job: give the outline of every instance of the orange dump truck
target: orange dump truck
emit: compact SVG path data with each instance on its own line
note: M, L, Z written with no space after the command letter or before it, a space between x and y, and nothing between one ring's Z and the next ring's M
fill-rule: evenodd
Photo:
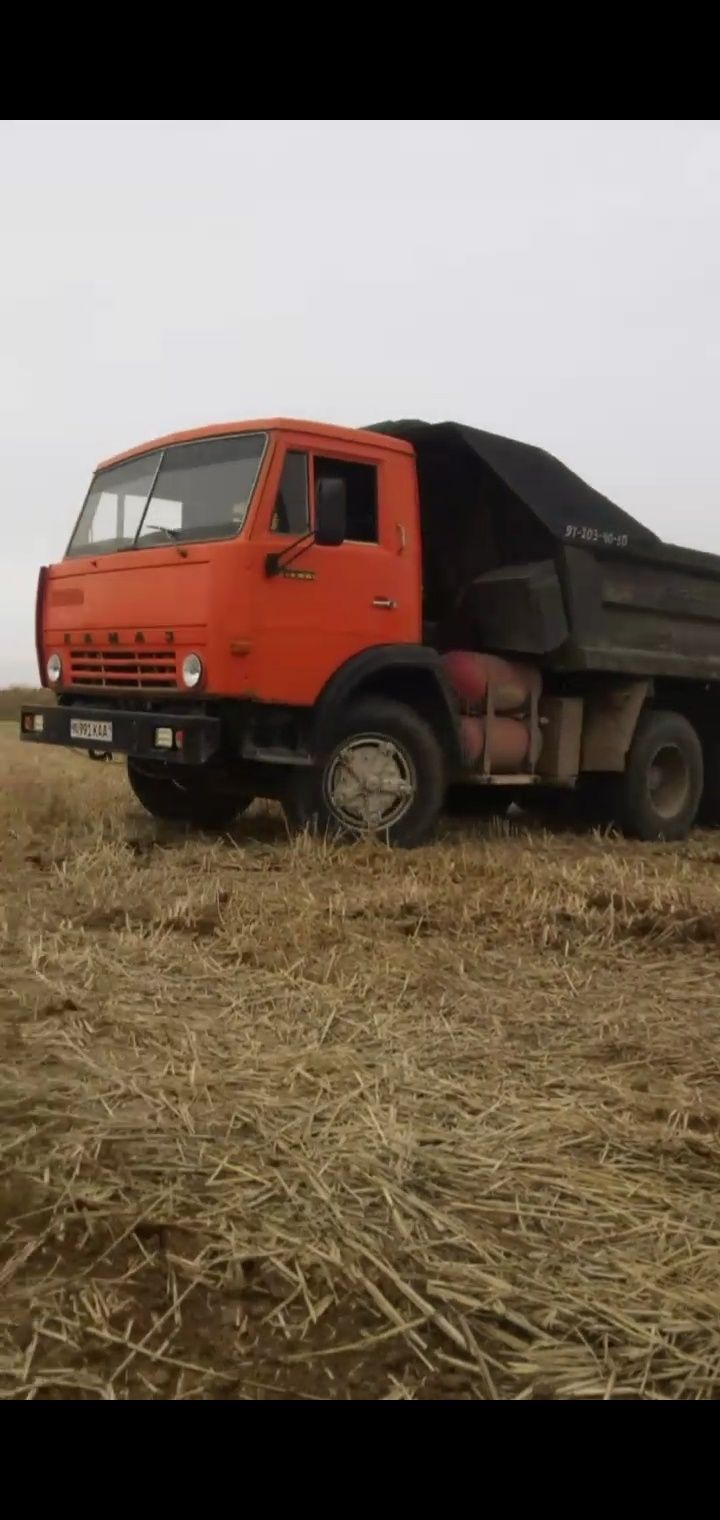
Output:
M720 813L720 559L667 545L543 450L453 423L390 422L358 430L276 419L207 427L145 443L98 466L63 560L39 573L36 619L40 680L58 696L55 705L23 708L22 740L126 757L130 786L151 815L223 829L256 797L278 798L292 824L356 835L372 832L409 847L430 837L450 789L469 788L481 808L504 810L510 801L575 791L593 813L645 839L684 838L699 812Z

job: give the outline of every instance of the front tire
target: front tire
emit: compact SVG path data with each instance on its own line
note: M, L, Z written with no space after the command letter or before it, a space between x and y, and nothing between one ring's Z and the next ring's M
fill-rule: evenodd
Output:
M378 837L393 845L411 849L425 842L432 834L443 803L445 787L445 764L442 749L431 727L416 711L390 698L370 697L359 700L338 717L332 740L322 764L296 776L283 805L291 827L347 838Z
M182 772L179 768L167 774L153 774L128 759L128 780L136 798L150 815L160 821L182 823L207 831L223 831L231 826L238 816L250 806L252 799L216 791L213 787L211 775L204 773Z

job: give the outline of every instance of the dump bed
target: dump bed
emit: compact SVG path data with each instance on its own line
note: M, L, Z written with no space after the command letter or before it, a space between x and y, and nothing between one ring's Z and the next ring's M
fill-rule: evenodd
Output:
M425 615L441 645L467 643L498 652L539 658L545 668L560 671L600 670L640 675L720 680L720 557L669 545L543 450L456 423L402 421L374 424L372 430L410 442L416 450L423 538Z

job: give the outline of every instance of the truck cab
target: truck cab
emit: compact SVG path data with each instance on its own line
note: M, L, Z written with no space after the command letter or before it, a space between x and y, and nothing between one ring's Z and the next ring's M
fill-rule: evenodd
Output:
M451 770L460 763L453 700L434 651L423 646L421 552L415 463L412 445L374 433L277 419L220 426L164 437L102 463L96 470L63 560L40 573L37 604L38 657L42 682L57 694L58 707L23 712L22 738L127 755L130 780L141 801L155 814L224 827L253 796L278 796L303 822L310 818L312 800L303 784L341 702L371 695L380 681L385 699L413 690L437 718ZM382 786L394 775L392 754L371 739L361 759L376 787L372 818L383 819Z
M54 652L62 667L53 687L68 697L91 691L165 690L301 707L314 704L333 673L356 653L381 644L417 642L421 634L421 574L414 459L409 445L373 435L278 420L246 423L232 431L218 428L161 439L98 467L63 561L49 571L41 607L44 663ZM342 542L325 543L316 522L327 483L335 483L345 515ZM203 668L186 683L182 664L193 653Z

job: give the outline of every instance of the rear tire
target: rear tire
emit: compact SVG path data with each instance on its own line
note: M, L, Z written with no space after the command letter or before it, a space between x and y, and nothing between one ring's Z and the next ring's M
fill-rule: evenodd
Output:
M214 790L210 774L175 771L167 775L149 773L128 759L128 779L135 796L149 814L159 821L182 823L207 831L223 831L231 826L235 819L251 805L252 798L231 795Z
M647 842L683 840L687 838L697 816L703 790L703 755L699 737L687 719L675 712L650 710L641 715L628 755L624 774L605 778L598 791L608 823L616 822L625 834Z
M332 742L321 765L296 774L284 802L286 817L291 827L343 838L377 837L400 847L413 848L425 842L432 833L442 807L445 788L445 764L442 749L431 727L417 712L399 702L384 697L369 697L359 700L338 716Z
M704 789L698 813L698 822L708 828L720 828L720 740L715 736L707 739L704 748Z

